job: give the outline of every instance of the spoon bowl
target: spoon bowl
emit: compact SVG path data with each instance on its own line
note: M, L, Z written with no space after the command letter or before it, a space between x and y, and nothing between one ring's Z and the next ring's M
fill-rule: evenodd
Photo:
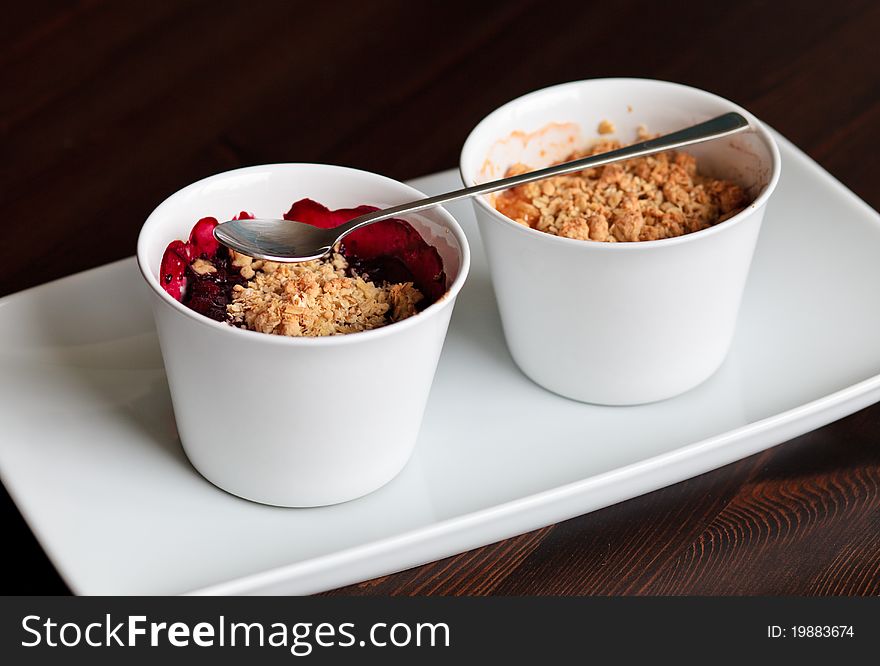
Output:
M340 238L339 229L326 229L303 223L286 220L259 218L229 220L215 227L214 236L218 242L236 251L254 258L278 262L308 261L319 259L329 253L333 246Z

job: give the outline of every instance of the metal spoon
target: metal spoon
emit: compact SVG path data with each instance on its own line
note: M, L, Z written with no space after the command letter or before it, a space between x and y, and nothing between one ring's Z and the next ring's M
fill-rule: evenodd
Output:
M748 120L738 113L731 112L667 135L644 141L612 151L558 164L534 171L477 185L368 213L332 229L321 229L308 224L282 219L247 219L227 221L214 227L214 236L221 244L251 257L279 262L297 262L317 259L327 254L335 244L356 229L383 220L427 209L442 204L513 187L521 184L678 148L731 135L749 128Z

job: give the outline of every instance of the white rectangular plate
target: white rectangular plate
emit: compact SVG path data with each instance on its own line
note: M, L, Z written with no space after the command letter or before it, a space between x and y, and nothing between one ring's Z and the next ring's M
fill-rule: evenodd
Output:
M0 476L58 570L76 594L312 593L411 567L607 506L732 462L855 411L880 399L880 260L880 216L784 139L780 139L783 161L782 179L767 213L731 354L721 370L705 384L678 398L651 405L617 408L579 404L542 390L518 372L505 347L481 244L468 201L450 206L473 244L473 270L455 310L414 458L397 480L371 495L343 505L313 509L281 509L254 504L224 493L200 477L188 464L178 442L163 368L144 288L132 258L51 283L0 300ZM231 376L228 386L215 388L219 412L246 398L249 388ZM414 181L417 188L433 193L459 185L457 172L449 171Z

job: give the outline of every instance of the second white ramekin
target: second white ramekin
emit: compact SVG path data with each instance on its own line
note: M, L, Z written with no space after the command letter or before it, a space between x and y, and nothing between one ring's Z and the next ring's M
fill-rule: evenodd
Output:
M489 196L473 201L479 228L487 254L507 344L521 370L544 388L584 402L618 405L652 402L679 394L706 380L722 364L733 337L739 307L766 206L780 175L780 157L772 136L756 118L733 103L707 92L674 83L640 79L598 79L569 83L534 92L498 108L475 127L463 147L460 169L466 185L502 176L509 165L521 161L537 168L565 158L573 149L594 139L601 120L613 122L619 140L632 142L641 123L652 133L666 133L735 109L750 119L754 131L690 148L701 170L745 184L754 201L741 213L709 229L676 238L632 243L602 243L557 237L519 225L496 211Z

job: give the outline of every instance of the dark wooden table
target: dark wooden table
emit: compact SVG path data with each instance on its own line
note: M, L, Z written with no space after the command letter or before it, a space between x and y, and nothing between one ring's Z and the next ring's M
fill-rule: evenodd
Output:
M489 111L513 97L550 84L583 78L630 75L676 80L713 91L744 105L788 137L875 208L880 207L880 5L874 2L795 2L694 3L686 11L677 3L581 2L431 3L213 2L144 3L85 0L65 3L18 2L5 13L4 45L0 51L0 188L3 215L0 251L0 296L130 255L141 223L158 202L186 183L232 167L278 161L316 161L350 165L405 179L453 167L468 131ZM343 594L879 594L880 585L880 405L802 437L703 476L609 508L429 565L333 592ZM5 493L1 498L5 575L1 593L62 593L66 590Z

